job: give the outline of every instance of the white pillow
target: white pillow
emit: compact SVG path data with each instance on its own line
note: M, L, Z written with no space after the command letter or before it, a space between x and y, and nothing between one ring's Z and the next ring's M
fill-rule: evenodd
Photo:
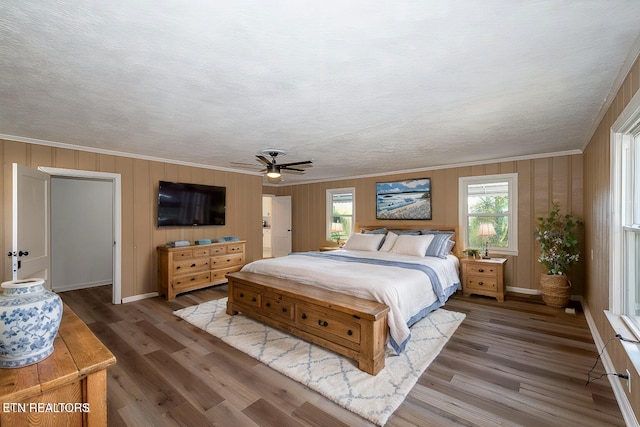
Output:
M373 251L378 251L380 244L385 236L384 234L369 234L355 233L350 235L343 248L350 250Z
M389 252L392 248L398 237L398 235L392 232L388 232L386 236L383 244L379 251L382 252Z
M396 240L395 243L390 251L392 253L424 257L427 249L433 239L433 235L399 235Z

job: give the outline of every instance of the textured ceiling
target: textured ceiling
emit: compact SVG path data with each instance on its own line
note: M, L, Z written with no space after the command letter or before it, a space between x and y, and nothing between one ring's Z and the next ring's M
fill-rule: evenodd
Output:
M611 96L637 54L640 31L640 0L580 1L382 1L257 1L175 0L43 1L1 0L0 11L0 137L65 144L251 172L244 164L257 165L255 154L268 147L287 151L281 163L312 159L315 165L303 175L284 175L286 183L376 174L583 149Z

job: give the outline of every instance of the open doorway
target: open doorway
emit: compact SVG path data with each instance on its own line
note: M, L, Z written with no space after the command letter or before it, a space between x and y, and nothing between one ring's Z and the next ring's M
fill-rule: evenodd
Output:
M112 303L117 304L122 303L121 292L121 180L120 174L43 167L37 168L51 175L53 185L51 192L52 201L51 205L53 222L58 220L65 212L53 198L60 196L67 198L68 202L74 204L75 209L83 209L83 230L77 228L74 236L57 235L57 242L53 241L56 236L52 230L52 245L59 245L55 255L52 248L52 280L60 279L65 285L55 290L61 291L101 285L108 275L113 285ZM81 238L80 233L91 233L92 228L97 233L99 228L102 236L111 236L107 242L110 249L103 246L100 250L104 253L110 250L111 265L105 266L102 260L98 260L99 254L93 248L89 249L85 239ZM99 214L95 206L89 206L88 203L97 203L86 196L91 191L99 192L102 197L108 197L112 199L100 202L101 209L110 209L109 215ZM72 247L86 252L78 257L90 256L87 260L81 261L71 269L75 271L65 273L60 269L75 263ZM92 279L87 274L87 264L95 260L102 270L101 278ZM61 250L66 252L63 257L59 257ZM105 273L104 269L111 269L111 274ZM72 277L63 277L67 273L71 273ZM59 267L56 274L56 263ZM111 222L106 225L104 221Z

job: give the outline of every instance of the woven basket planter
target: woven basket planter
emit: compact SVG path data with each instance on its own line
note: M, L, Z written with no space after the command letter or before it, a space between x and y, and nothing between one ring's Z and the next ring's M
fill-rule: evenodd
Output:
M565 275L555 275L541 274L540 282L542 295L542 298L545 304L552 307L561 308L565 307L568 305L570 297L570 287L572 286Z

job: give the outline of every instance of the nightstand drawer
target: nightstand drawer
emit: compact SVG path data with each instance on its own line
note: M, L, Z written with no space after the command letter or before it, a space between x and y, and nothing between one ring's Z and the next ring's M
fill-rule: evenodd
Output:
M466 273L470 275L480 275L495 276L497 273L497 267L491 265L475 263L467 263L466 268ZM499 267L502 268L502 266Z
M494 291L497 289L497 281L495 276L489 277L490 276L475 275L471 275L466 278L466 285L469 289L482 290L480 289Z

